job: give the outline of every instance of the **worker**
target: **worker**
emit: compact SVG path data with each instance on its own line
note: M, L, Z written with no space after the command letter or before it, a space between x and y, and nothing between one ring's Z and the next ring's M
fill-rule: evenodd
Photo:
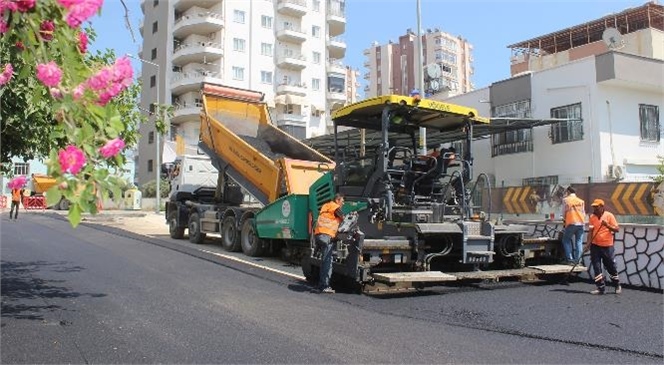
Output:
M585 213L585 202L577 196L574 188L570 185L566 190L563 202L562 212L564 232L563 233L563 247L567 264L576 265L581 260L586 211Z
M615 294L621 294L622 290L615 262L614 239L614 233L619 232L619 226L615 217L613 214L605 210L603 199L595 199L591 205L593 209L593 213L590 217L589 222L590 238L587 243L590 247L591 264L594 272L594 281L597 288L589 293L596 295L600 295L605 293L605 282L602 270L602 262L609 274L612 281L615 286Z
M18 216L19 206L20 203L24 193L24 189L17 186L16 186L11 189L11 191L12 199L10 213L10 221L12 218L12 214L13 212L14 214L14 219L16 220ZM14 209L16 209L15 213L14 213Z
M318 287L321 293L332 293L336 292L330 286L330 279L333 271L332 264L332 258L336 241L337 232L340 224L344 218L341 208L344 202L344 197L341 193L336 193L333 200L323 205L321 208L314 232L316 244L322 254L322 261L320 271Z

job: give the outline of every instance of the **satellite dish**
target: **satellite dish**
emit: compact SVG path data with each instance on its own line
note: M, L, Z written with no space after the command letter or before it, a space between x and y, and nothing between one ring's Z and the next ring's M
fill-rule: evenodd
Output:
M441 73L441 69L439 65L435 63L433 63L426 66L425 67L425 71L428 77L432 79L436 79L440 77Z
M625 44L623 37L619 31L615 28L606 28L602 35L602 39L607 46L610 50L614 50L622 48Z
M440 84L438 80L434 80L430 81L430 88L434 91L439 91L440 89Z

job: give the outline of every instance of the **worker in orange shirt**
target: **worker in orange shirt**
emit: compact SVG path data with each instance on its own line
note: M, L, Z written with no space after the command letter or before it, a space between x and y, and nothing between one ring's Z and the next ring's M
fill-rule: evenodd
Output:
M331 288L329 284L333 269L332 264L332 258L334 250L335 239L340 225L344 218L341 208L344 202L344 198L342 194L337 193L333 200L323 205L319 213L314 232L314 236L316 244L322 252L322 260L319 278L319 288L322 293L334 293L335 291Z
M11 189L11 193L12 197L10 213L10 221L12 218L12 214L13 212L14 214L14 219L16 220L18 216L18 214L20 203L24 193L24 189L17 187L15 187ZM16 209L15 213L14 213L14 209Z
M621 294L622 290L615 262L614 241L614 233L619 232L619 226L615 217L613 214L605 210L603 199L595 199L592 204L593 209L593 213L590 217L589 224L590 233L588 243L590 247L591 264L594 272L594 281L597 288L589 293L598 295L605 294L605 282L602 270L602 262L609 274L611 279L615 286L615 294Z
M564 230L563 235L563 247L567 264L574 265L580 262L582 252L584 229L586 216L584 200L577 197L575 189L570 185L565 192L565 197L563 201L563 209L562 213Z

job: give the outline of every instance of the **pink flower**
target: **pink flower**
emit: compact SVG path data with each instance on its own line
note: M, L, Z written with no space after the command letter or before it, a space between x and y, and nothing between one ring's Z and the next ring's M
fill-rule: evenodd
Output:
M119 138L114 139L110 140L102 147L99 150L101 154L104 158L114 157L124 148L125 144L123 140Z
M133 72L130 61L127 57L123 57L116 60L116 62L111 66L103 68L85 82L85 85L98 94L98 98L97 103L103 106L107 104L111 99L119 94L125 89L132 84Z
M5 84L9 82L12 77L13 73L13 66L10 64L6 64L4 70L0 75L0 86Z
M72 95L75 100L76 100L80 99L83 95L85 90L85 86L82 84L80 84L73 90Z
M62 76L62 72L55 62L53 60L47 64L38 64L36 68L37 70L37 78L45 85L49 87L57 86L60 81Z
M60 151L58 156L59 158L59 162L62 172L65 173L77 174L81 170L83 166L86 162L86 158L83 151L77 147L72 145L68 145L65 149Z
M3 15L4 11L7 10L12 11L16 11L18 7L16 3L12 0L0 0L0 15Z
M40 28L40 32L39 32L43 40L48 41L52 40L55 27L53 22L49 20L46 20L41 23Z
M8 26L6 22L2 19L0 19L0 34L3 34L7 32L8 28ZM0 14L1 16L1 11Z
M88 42L88 37L86 32L80 32L78 36L79 41L78 48L80 52L80 53L85 54L87 50Z
M19 189L25 186L25 185L27 181L27 177L25 176L18 176L9 181L8 185L7 186L11 189Z
M33 8L35 6L36 0L17 0L15 1L16 5L16 9L21 12L26 12Z
M65 20L70 27L75 28L79 26L83 22L95 14L103 4L103 0L58 0L59 3L68 10Z

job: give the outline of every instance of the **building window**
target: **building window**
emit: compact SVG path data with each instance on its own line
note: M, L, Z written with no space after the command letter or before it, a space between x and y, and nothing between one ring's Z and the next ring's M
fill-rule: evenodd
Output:
M29 167L30 167L28 163L15 163L14 162L13 167L14 176L23 175L28 175L30 171Z
M150 144L154 143L154 138L155 134L154 131L150 131L148 134L148 144Z
M661 132L660 134L659 112L658 106L653 105L639 104L640 137L642 142L659 142L660 140Z
M236 80L243 81L244 79L244 69L245 68L233 66L232 69L233 79Z
M583 123L581 119L582 112L580 103L551 109L550 114L552 118L578 119L578 120L558 122L551 125L551 129L550 136L553 144L583 140Z
M321 28L318 26L314 26L316 25L312 26L312 35L313 37L320 38L321 36Z
M157 7L159 4L159 0L153 0L153 7Z
M320 64L321 62L321 53L319 52L313 52L313 63L316 64Z
M240 10L234 10L234 18L233 16L234 22L245 24L245 12Z
M316 91L319 91L320 89L320 82L321 80L317 78L313 78L312 81L312 89Z
M155 48L154 47L151 51L151 60L155 60L157 57L157 49Z
M263 15L261 18L261 24L263 28L267 28L270 29L272 28L272 24L273 18L269 16Z
M345 89L345 78L346 77L333 75L328 77L328 91L338 93L343 93Z
M306 127L298 126L285 125L278 127L281 129L292 136L297 139L302 140L306 139Z
M158 30L158 21L154 21L156 22L153 22L152 27L152 34L155 34Z
M154 75L153 74L150 78L150 87L152 88L156 86L156 76Z
M533 150L532 135L532 128L526 128L517 130L503 132L492 135L492 157L509 154L532 151ZM531 114L530 105L530 100L524 100L516 102L510 103L494 107L492 111L492 116L498 118L502 117L507 118L530 118Z
M273 73L268 71L261 71L261 82L267 84L272 84L273 82Z
M245 43L246 43L244 39L236 38L234 38L233 41L234 51L245 52Z
M151 159L147 161L147 171L149 172L153 172L154 170L154 164L152 159Z
M321 6L320 0L313 0L312 4L313 10L313 11L318 12L320 12L320 4Z
M269 43L261 43L261 55L272 57L273 55L273 45Z

